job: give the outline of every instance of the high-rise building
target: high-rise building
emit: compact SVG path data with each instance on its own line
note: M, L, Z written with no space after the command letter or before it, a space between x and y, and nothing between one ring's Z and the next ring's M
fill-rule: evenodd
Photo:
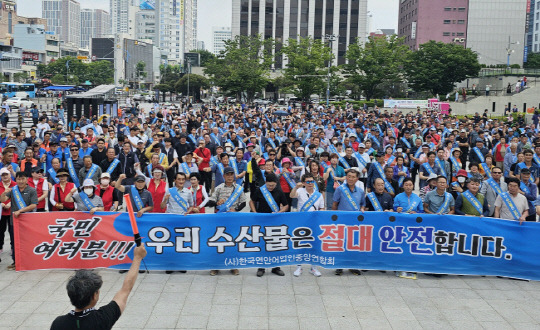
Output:
M527 31L526 48L525 54L533 52L536 53L540 52L540 0L529 0L528 5L526 27ZM526 59L527 54L524 58Z
M0 41L6 44L10 44L10 43L16 22L17 15L16 14L16 5L14 1L5 1L0 7Z
M213 27L213 41L212 46L213 44L213 48L212 50L214 55L220 55L220 52L225 50L225 41L230 40L232 36L231 28L227 27Z
M81 33L80 48L90 49L90 42L92 38L98 38L106 36L111 34L111 18L108 12L100 9L81 9Z
M110 14L112 23L111 26L111 30L112 34L117 34L119 33L128 34L130 38L134 38L135 34L136 22L136 15L140 8L145 7L145 4L151 1L146 1L140 2L140 0L110 0Z
M150 10L141 10L136 13L136 20L135 40L152 40L153 44L156 44L156 13L154 9Z
M196 48L196 41L194 38L194 19L193 11L196 10L196 0L157 0L155 4L156 18L156 42L158 47L166 52L168 57L169 62L178 64L182 63L185 53Z
M80 20L81 16L81 11L79 2L72 0L42 0L42 17L47 20L47 27L48 31L54 32L65 45L80 46L81 26Z
M282 44L291 39L310 36L315 39L326 39L325 36L333 35L336 39L331 44L335 59L334 64L345 64L345 53L349 44L357 42L364 42L367 35L367 0L232 0L232 37L239 35L261 35L265 38L273 38L277 41L276 52L280 50ZM275 67L280 69L283 65L281 57L277 57Z
M405 42L411 49L416 50L422 44L431 40L459 44L478 52L481 64L492 65L507 64L508 54L510 54L510 64L523 64L524 43L527 0L455 0L451 2L444 0L402 0L399 5L398 35L405 38Z
M197 41L197 50L206 50L206 46L204 41Z

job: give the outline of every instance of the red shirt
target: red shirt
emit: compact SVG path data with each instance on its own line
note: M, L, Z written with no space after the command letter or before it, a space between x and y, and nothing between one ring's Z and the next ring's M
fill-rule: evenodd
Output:
M166 191L167 183L163 180L162 179L156 187L155 180L151 179L148 185L148 191L151 193L153 200L154 207L152 211L154 213L165 213L166 209L162 209L161 207L161 203L163 200Z
M196 148L194 152L197 156L201 157L203 160L199 165L199 171L203 171L203 169L209 167L210 160L211 156L211 153L209 149L207 148L202 148L204 149L198 148Z
M1 215L3 216L10 215L11 213L11 208L2 208ZM3 183L3 181L0 185L0 194L2 194L5 190L6 189ZM10 188L12 187L16 185L16 184L12 179L9 186ZM4 204L7 204L11 202L11 200L9 199L5 201Z

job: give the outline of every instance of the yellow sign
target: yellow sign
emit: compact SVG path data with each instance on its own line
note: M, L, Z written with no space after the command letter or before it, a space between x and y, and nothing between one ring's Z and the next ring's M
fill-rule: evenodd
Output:
M77 56L77 59L81 60L85 60L88 59L88 56Z

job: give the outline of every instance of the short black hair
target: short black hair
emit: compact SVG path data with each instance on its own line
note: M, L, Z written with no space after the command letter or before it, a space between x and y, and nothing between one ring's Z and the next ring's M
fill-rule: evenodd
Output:
M413 182L412 178L408 177L404 179L402 185L403 185L407 182L411 182L413 185L414 187L414 180Z
M178 175L180 175L184 177L185 178L187 178L187 175L185 173L181 172L177 172L175 177L175 181L178 177Z
M199 173L198 172L195 172L191 173L189 177L190 179L196 177L199 182L201 181L201 177Z
M26 178L29 176L23 171L17 171L15 177L18 178Z
M274 173L270 173L266 175L266 182L272 182L277 183L278 181L277 177Z
M510 178L506 178L507 182L507 184L514 183L516 183L519 187L520 183L520 180L514 177L508 177Z
M70 277L66 286L67 292L71 302L77 309L82 309L89 305L91 301L93 296L101 287L103 283L101 276L89 270L77 270L74 275Z

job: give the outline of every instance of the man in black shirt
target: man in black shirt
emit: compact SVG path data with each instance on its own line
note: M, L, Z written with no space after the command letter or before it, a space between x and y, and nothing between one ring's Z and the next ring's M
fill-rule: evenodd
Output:
M251 196L250 205L251 212L258 213L280 213L287 212L289 208L289 205L286 197L282 190L278 187L278 180L276 174L270 173L266 175L266 185L265 185L274 201L277 206L277 210L273 210L272 208L266 200L261 190L262 187L257 189ZM285 275L283 271L278 267L272 268L272 273L281 276ZM265 272L265 268L259 268L257 272L257 277L262 277Z
M101 286L103 282L101 276L89 270L78 270L69 280L66 286L71 303L74 305L75 309L65 315L57 317L53 322L51 326L51 330L62 329L111 329L119 318L126 307L128 297L136 281L141 261L146 255L146 251L143 244L135 248L133 261L130 268L124 280L122 287L115 295L112 301L108 304L98 309L94 308L99 299Z

